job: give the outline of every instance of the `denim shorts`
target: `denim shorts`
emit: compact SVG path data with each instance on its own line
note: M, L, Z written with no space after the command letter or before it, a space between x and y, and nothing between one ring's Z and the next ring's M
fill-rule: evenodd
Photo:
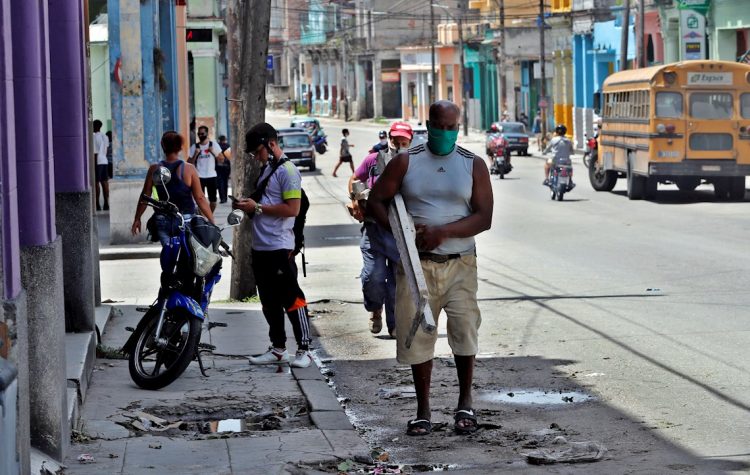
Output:
M154 218L156 223L157 235L160 242L163 247L169 244L171 237L179 235L180 220L176 217L163 214L156 214ZM186 223L194 216L190 214L184 214L183 216Z

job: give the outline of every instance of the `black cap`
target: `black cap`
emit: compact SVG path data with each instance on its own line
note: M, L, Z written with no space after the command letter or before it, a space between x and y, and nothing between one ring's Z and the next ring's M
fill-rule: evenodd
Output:
M267 144L271 140L276 140L278 136L276 129L268 123L263 122L257 124L250 129L248 131L245 136L245 145L246 143L245 151L252 154L260 145Z
M380 139L387 138L387 132L383 130L379 132L379 137Z

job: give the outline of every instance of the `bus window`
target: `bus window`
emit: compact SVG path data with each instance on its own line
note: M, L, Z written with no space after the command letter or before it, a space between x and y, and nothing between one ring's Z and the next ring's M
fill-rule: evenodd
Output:
M733 110L732 105L733 99L731 94L727 93L711 93L697 92L690 95L690 113L691 117L701 119L731 119Z
M741 114L743 118L750 119L750 93L746 93L741 95Z
M682 97L681 93L673 92L658 92L656 95L656 117L669 118L681 118L683 113L682 101Z

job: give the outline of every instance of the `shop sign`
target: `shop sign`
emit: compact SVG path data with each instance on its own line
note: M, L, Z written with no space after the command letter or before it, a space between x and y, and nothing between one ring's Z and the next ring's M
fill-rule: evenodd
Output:
M385 71L381 72L381 81L384 83L396 83L400 81L400 75L398 71Z
M681 48L683 60L697 60L706 59L705 36L706 38L706 19L704 15L691 9L684 9L680 11L681 35Z

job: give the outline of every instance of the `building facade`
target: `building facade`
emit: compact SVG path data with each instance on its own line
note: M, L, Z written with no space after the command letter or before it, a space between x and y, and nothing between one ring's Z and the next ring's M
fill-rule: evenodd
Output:
M86 376L72 381L66 371L66 353L81 354L92 362L96 341L94 337L98 240L94 238L90 166L87 70L85 39L88 21L84 19L84 2L0 1L0 28L4 35L0 47L0 146L3 159L0 166L0 253L2 264L0 273L2 308L0 316L0 398L3 402L0 442L0 473L31 474L31 452L39 450L47 457L60 460L67 454L70 437L70 409L85 397Z

